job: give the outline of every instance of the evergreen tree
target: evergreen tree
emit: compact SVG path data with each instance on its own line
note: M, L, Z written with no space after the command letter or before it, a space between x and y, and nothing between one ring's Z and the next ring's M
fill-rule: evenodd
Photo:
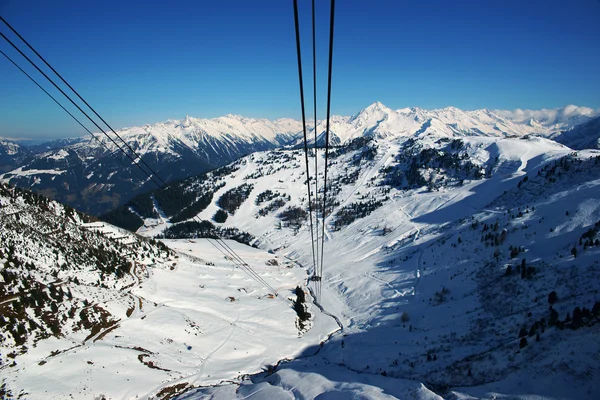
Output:
M520 341L519 346L521 348L523 348L528 345L527 339L526 337L522 337Z
M519 337L522 337L527 336L527 329L524 327L522 327L519 332Z
M550 309L550 314L548 324L550 326L555 326L558 320L558 312L554 309L551 306Z
M572 322L572 326L576 328L580 327L582 323L582 310L578 307L576 307L573 312Z

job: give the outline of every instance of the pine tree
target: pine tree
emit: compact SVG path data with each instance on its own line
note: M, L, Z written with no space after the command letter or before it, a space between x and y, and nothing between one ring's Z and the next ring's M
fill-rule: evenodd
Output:
M576 307L573 312L573 318L572 316L573 322L572 320L572 325L576 328L580 327L582 322L582 310L578 307Z
M555 326L558 320L558 312L554 309L551 306L550 309L550 314L548 324L550 326Z
M519 346L521 348L523 348L528 345L527 339L526 337L522 337L520 341Z
M528 333L526 328L524 327L522 327L519 332L519 337L523 337L527 336L527 332Z

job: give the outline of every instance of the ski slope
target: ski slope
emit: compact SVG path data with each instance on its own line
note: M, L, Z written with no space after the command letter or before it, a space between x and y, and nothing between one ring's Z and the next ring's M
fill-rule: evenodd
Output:
M355 150L341 150L330 158L330 194L335 201L326 216L322 297L313 303L316 286L306 281L313 272L309 223L283 225L278 213L290 207L308 207L302 151L292 150L254 153L235 162L222 174L218 171L180 183L198 194L215 187L211 202L194 218L210 221L221 206L218 200L230 190L252 184L247 196L219 227L240 229L252 233L254 248L231 241L226 242L279 294L278 298L229 260L207 239L162 240L175 253L162 257L124 254L136 261L129 275L109 287L102 287L94 271L81 271L73 295L80 304L85 299L112 316L101 329L92 333L73 330L39 342L15 358L15 365L2 365L2 383L29 398L99 397L114 398L256 399L277 398L365 398L464 399L477 398L596 399L598 394L600 346L596 342L600 327L591 315L581 327L569 324L576 308L595 308L600 272L600 245L582 243L600 223L600 152L591 150L577 152L544 138L463 137L459 143L445 137L426 134L415 140L401 137L371 140ZM421 186L394 186L385 183L390 171L403 166L405 154L420 162ZM139 242L139 236L104 223L77 221L79 227L126 246ZM138 234L153 237L175 226L154 196L148 195L156 217L145 217ZM297 285L305 289L311 320L301 329L292 303ZM346 207L368 201L380 204L361 218L336 226ZM23 221L22 210L7 198L2 204L3 217ZM280 209L263 212L274 200L258 201L270 189L286 202ZM556 291L558 299L552 306L563 329L549 323L549 292ZM320 172L324 168L323 152L316 157ZM48 254L46 269L52 268L55 260ZM126 206L134 215L143 216L133 205ZM457 156L442 158L439 154L452 151ZM312 172L315 155L310 155L309 166ZM66 271L59 281L69 280Z
M334 192L338 203L326 220L325 257L321 305L340 320L344 330L334 333L314 358L280 365L274 375L256 376L240 385L196 391L182 398L205 398L257 398L297 396L311 398L344 393L345 383L356 382L355 392L370 398L390 396L398 398L428 398L436 394L416 389L421 382L441 395L459 398L505 396L526 399L532 392L539 398L595 398L599 392L594 380L581 374L596 376L597 346L586 352L599 325L573 331L547 328L538 342L530 336L527 348L519 349L519 328L548 317L547 294L553 289L569 299L556 304L561 319L575 307L592 307L598 299L593 288L598 282L600 255L599 247L589 248L576 259L569 253L582 234L600 220L600 168L596 151L583 151L574 156L571 149L542 138L498 138L472 137L462 139L468 159L490 171L488 178L441 186L438 190L414 189L383 192L376 183L382 178L382 168L392 164L405 139L376 141L377 154L371 161L359 163L355 181ZM224 179L225 185L214 194L212 203L197 216L209 221L218 209L217 199L227 191L242 184L254 184L249 197L223 225L251 232L256 238L255 244L297 261L312 272L312 261L308 221L298 230L278 226L277 211L262 217L257 214L256 196L267 189L285 192L291 199L287 205L306 206L302 152L289 152L292 158L279 165L270 153L256 153L237 162L237 169ZM382 199L384 205L337 231L331 228L338 210L364 197ZM355 151L334 159L329 173L333 183L351 174ZM507 238L501 245L490 245L482 241L483 226L496 224ZM524 260L536 272L529 278L503 277L508 264L514 268ZM576 371L564 371L559 368L566 362L566 347L572 348L579 365ZM378 391L386 384L363 381L365 375L395 382L396 391ZM151 228L140 228L140 234L157 233L171 225L154 219ZM440 142L434 137L423 137L419 143L436 148ZM301 378L309 375L316 386L304 388ZM554 384L566 380L576 383L577 390ZM525 249L515 257L510 255L512 246Z
M19 358L16 366L2 371L3 379L16 394L22 389L30 399L66 398L94 398L103 395L107 398L149 398L169 391L169 387L190 387L216 384L259 371L281 359L297 357L309 346L322 340L339 328L332 319L309 308L313 328L306 332L299 331L291 301L296 298L292 291L305 283L306 272L294 263L268 253L233 242L228 243L257 273L277 289L279 296L275 296L235 266L206 240L166 240L167 245L177 252L175 258L158 264L139 265L140 280L129 290L98 293L92 288L82 288L75 296L99 299L95 304L111 313L117 321L88 339L75 331L60 339L52 338L43 341ZM114 235L114 227L93 224L93 228Z

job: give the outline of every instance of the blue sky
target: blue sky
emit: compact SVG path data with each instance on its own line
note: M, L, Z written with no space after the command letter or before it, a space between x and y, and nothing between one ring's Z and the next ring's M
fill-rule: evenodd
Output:
M230 113L267 118L300 117L292 0L144 1L1 0L0 12L115 128L181 118L185 116L214 117ZM412 106L438 108L452 105L464 109L489 108L551 108L574 104L600 109L600 0L440 1L337 0L336 14L332 113L351 115L377 100L393 108ZM83 135L84 131L5 59L0 56L0 137L54 137ZM324 114L329 1L317 0L320 119ZM306 84L311 85L310 0L300 0ZM18 57L1 38L0 47L26 68L26 62ZM6 34L8 29L0 24L0 30Z

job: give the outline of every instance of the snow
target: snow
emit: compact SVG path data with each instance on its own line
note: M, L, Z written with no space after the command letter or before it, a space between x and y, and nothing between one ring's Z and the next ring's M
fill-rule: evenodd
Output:
M141 278L130 289L106 293L87 286L77 294L95 298L119 320L116 328L87 339L74 335L42 342L18 360L18 366L2 372L12 387L27 389L29 398L92 397L103 394L110 398L151 398L166 388L186 387L182 399L363 398L507 398L530 399L573 398L591 400L598 397L598 324L576 330L547 327L538 343L532 336L526 348L519 349L518 329L548 316L547 292L556 289L561 299L555 306L562 318L575 307L591 307L597 298L600 250L592 246L575 258L569 253L583 233L600 219L600 167L592 162L597 153L585 150L577 154L585 169L562 170L549 181L545 168L570 155L573 150L545 138L525 135L548 132L567 120L559 118L550 123L521 123L490 110L462 111L453 107L430 111L414 108L395 111L378 102L352 117L334 117L332 130L343 143L370 131L378 154L352 168L355 152L334 158L328 177L336 183L354 168L358 177L334 194L339 202L326 219L322 296L308 308L312 316L308 331L299 332L291 302L295 286L304 287L313 268L308 224L297 230L278 226L277 212L258 216L257 196L269 188L290 196L289 205L307 205L302 151L258 152L236 161L237 170L223 179L225 186L214 193L213 202L196 217L210 221L218 209L217 200L224 192L249 182L254 185L250 196L222 226L239 228L254 235L261 250L227 241L281 296L271 299L269 291L235 266L206 239L164 240L179 258L139 266ZM460 150L477 168L490 173L488 178L451 182L431 192L424 187L382 192L382 168L395 165L399 150L416 134L418 146L438 149L459 136L464 146ZM234 130L250 142L258 137L273 138L276 131L268 121L231 115L207 121L191 118L127 130L133 135L155 135L165 150L171 134L183 140L214 135L230 142ZM383 200L383 206L337 231L332 228L337 212L363 198ZM138 233L153 237L172 225L155 201L158 218L145 220ZM505 243L491 246L481 240L484 224L492 226L496 221L507 236ZM83 226L126 244L128 233L100 222ZM516 267L524 260L537 271L532 279L504 275L507 264ZM293 132L294 120L277 120L289 132ZM517 257L509 256L510 248L525 248ZM311 302L317 287L311 282L307 299ZM569 108L560 115L588 112ZM320 151L317 161L320 172L325 164ZM82 282L95 279L82 273ZM313 173L314 157L310 156L309 167ZM169 134L158 135L156 127ZM427 173L443 175L442 170Z
M9 156L13 156L18 154L18 153L22 152L22 149L20 145L7 138L5 139L4 139L0 137L0 154L3 153Z
M300 122L289 119L283 119L272 121L265 119L255 119L232 115L211 119L201 119L187 116L182 120L169 120L165 122L139 127L124 128L118 132L121 137L136 149L137 153L141 155L151 152L176 155L181 151L178 147L182 144L192 150L201 152L204 150L198 146L209 139L236 146L242 143L249 144L253 143L266 142L276 145L281 145L279 135L289 136L296 135L301 129ZM110 148L115 145L107 143Z
M353 372L336 365L328 364L318 357L313 357L308 360L299 360L283 364L273 375L258 378L256 383L245 381L241 386L235 385L226 385L215 388L198 389L181 396L180 400L188 400L206 398L221 399L243 399L262 400L300 398L309 400L316 399L328 400L353 398L369 400L390 399L408 399L439 400L443 398L428 390L424 385L417 382L399 379L387 379L381 376Z
M520 112L514 112L484 109L471 111L464 111L454 107L440 109L426 110L416 107L393 110L379 102L375 102L352 117L333 117L330 122L332 134L342 143L366 135L373 136L380 139L430 135L451 137L460 136L487 136L496 137L515 136L520 137L531 134L549 136L559 131L587 121L593 116L600 115L600 110L595 110L583 107L569 106L564 109ZM553 122L532 124L530 119L522 117L529 114L544 115ZM321 121L316 128L320 135L326 130L325 121ZM310 130L309 138L314 137L314 130Z
M23 166L4 174L0 174L0 182L4 183L8 183L14 176L36 176L41 174L54 175L61 175L67 172L63 170L45 170L31 169L23 170Z
M422 382L435 382L442 385L469 386L454 389L456 398L491 396L517 398L567 398L592 399L598 393L592 378L575 378L579 391L559 390L549 383L577 376L560 370L566 351L562 346L571 346L577 354L583 354L591 337L598 332L597 324L573 338L570 333L548 328L540 340L520 352L515 328L547 315L545 300L535 304L533 298L544 299L552 288L563 293L573 293L579 300L560 305L561 318L576 306L591 307L596 299L593 290L600 254L599 249L589 250L576 261L568 253L581 234L600 218L600 177L598 166L560 178L556 185L543 180L542 168L572 153L571 149L544 138L463 137L464 149L473 163L492 166L491 177L429 192L421 189L394 191L385 205L337 232L330 229L336 211L364 195L381 196L371 182L379 179L381 167L390 164L405 138L377 139L378 153L372 162L360 164L357 182L343 187L337 197L341 203L328 216L321 306L339 320L344 329L333 334L316 355L282 365L271 375L259 375L235 385L191 392L183 398L255 398L343 396L344 382L353 382L352 393L370 398L393 396L397 398L426 398L434 393L413 391ZM306 225L297 232L277 226L276 212L264 217L257 216L256 196L268 188L291 195L290 205L306 204L305 198L303 153L295 150L283 165L270 166L274 156L268 152L256 153L237 162L238 170L225 179L226 185L214 194L212 204L197 216L201 219L212 219L221 193L247 182L255 186L248 200L222 225L243 229L256 236L259 246L295 260L311 272L310 233ZM483 291L487 280L498 280L507 264L521 263L521 256L538 270L535 280L521 282L517 277L511 290L503 283ZM492 268L494 247L483 246L480 239L483 223L492 224L497 218L508 233L507 243L501 246L500 264ZM353 153L334 161L329 173L333 181L344 174L352 159ZM522 313L504 315L493 303L532 310L531 319ZM581 371L594 371L595 351L578 358ZM387 383L365 383L361 377L374 378L385 372L384 382L395 382L396 391L380 391ZM525 246L526 252L513 261L508 255L510 246ZM567 282L569 274L580 276L576 290L555 281ZM439 135L420 138L422 145L437 146ZM154 220L150 232L142 228L139 233L160 232L162 221ZM593 160L595 151L578 152L580 160ZM435 300L443 287L450 291L438 304ZM482 328L491 316L504 322ZM519 301L511 292L532 290ZM427 353L437 355L437 361L426 362ZM526 175L530 180L522 187L517 185ZM404 312L410 317L407 323L400 322ZM478 229L469 228L473 220L478 220ZM517 218L516 207L527 213ZM311 172L315 161L312 156L309 161ZM469 368L473 368L473 377L466 376ZM322 171L323 158L316 159ZM473 332L481 332L481 337L473 337ZM381 234L383 226L390 232Z
M52 153L47 156L47 158L55 160L60 160L65 158L69 156L69 153L64 149L60 149L58 152Z
M13 389L26 388L30 399L60 398L71 395L76 398L104 395L110 398L147 398L166 386L182 383L208 385L255 372L283 358L293 358L337 329L335 321L319 313L314 318L315 327L305 334L300 334L295 323L296 316L287 297L294 299L293 290L305 282L306 272L293 263L259 250L232 242L227 242L258 274L278 289L280 297L270 298L267 290L229 262L206 240L166 240L167 245L179 252L179 258L163 265L150 265L145 268L148 278L127 292L113 293L102 301L103 306L119 319L116 329L106 331L86 341L74 334L63 339L51 339L28 351L27 356L19 358L18 367L5 371L4 376ZM101 223L91 223L84 226L114 235L123 231ZM146 363L150 361L160 369L150 369L140 358ZM266 265L267 260L278 259L278 265ZM131 306L134 310L128 318L125 313ZM56 350L61 353L55 355L50 354Z

